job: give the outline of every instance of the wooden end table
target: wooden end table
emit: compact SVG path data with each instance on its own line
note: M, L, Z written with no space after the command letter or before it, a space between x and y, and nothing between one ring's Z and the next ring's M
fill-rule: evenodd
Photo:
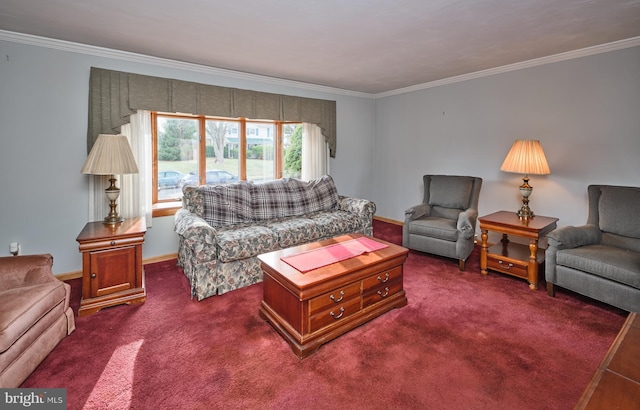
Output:
M557 227L558 218L539 216L531 218L521 218L514 212L500 211L478 218L482 237L480 260L481 274L486 275L489 269L526 279L531 290L538 290L539 265L543 263L545 250L538 248L538 240ZM502 239L499 243L490 247L487 242L489 230L502 233ZM508 235L513 235L529 239L529 246L510 242Z
M77 238L82 256L83 275L82 280L82 297L78 314L82 316L95 313L103 308L121 304L132 304L143 303L146 299L142 258L142 246L146 229L146 223L145 218L131 218L114 225L105 224L101 222L88 222Z

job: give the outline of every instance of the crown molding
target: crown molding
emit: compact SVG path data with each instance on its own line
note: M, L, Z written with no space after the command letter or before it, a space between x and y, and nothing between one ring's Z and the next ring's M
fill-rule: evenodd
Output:
M562 53L471 73L452 77L376 94L359 92L307 83L253 74L167 59L129 52L37 36L3 30L0 30L0 40L76 53L153 65L182 70L264 83L268 84L292 87L333 94L377 99L455 83L504 73L598 54L613 51L640 46L640 36Z
M445 85L504 73L569 60L633 47L640 46L640 37L635 37L604 44L571 51L503 66L457 76L390 91L382 93L375 94L375 98L380 98L412 92L416 91Z
M258 82L275 85L292 87L327 93L369 98L374 98L374 94L353 91L314 84L248 73L167 59L129 52L77 43L44 37L8 31L0 29L0 40L82 54L146 64L212 75Z

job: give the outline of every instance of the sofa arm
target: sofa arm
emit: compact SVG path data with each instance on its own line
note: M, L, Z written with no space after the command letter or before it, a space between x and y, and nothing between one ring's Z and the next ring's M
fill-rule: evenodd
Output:
M376 211L376 206L374 202L364 199L341 196L339 196L338 209L346 212L355 213L360 221L360 231L367 236L373 236L373 217Z
M361 214L371 219L375 213L376 209L375 203L371 201L366 199L354 198L351 197L339 196L338 207L341 210L358 214Z
M470 208L459 214L457 224L457 229L460 233L464 239L468 239L472 238L475 234L476 222L478 214L477 210Z
M547 236L549 247L560 250L563 249L574 248L587 245L599 244L601 241L601 231L594 225L590 224L577 227L571 226L567 226L553 230Z
M198 243L201 246L214 249L217 243L217 233L216 229L209 225L204 219L189 211L183 208L177 211L174 217L174 231L184 239L184 243L191 247Z
M56 281L57 280L52 272L53 256L49 254L43 254L39 255L30 255L18 256L0 257L0 290L6 290L14 288Z
M421 203L405 210L405 221L409 221L417 219L430 213L430 206L425 203Z

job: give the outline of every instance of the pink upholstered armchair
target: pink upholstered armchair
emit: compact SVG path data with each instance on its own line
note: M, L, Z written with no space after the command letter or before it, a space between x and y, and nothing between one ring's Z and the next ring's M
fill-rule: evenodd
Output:
M0 388L19 387L22 383L55 347L60 341L75 329L73 310L69 307L70 293L70 286L54 277L52 270L53 258L50 254L21 256L0 257Z

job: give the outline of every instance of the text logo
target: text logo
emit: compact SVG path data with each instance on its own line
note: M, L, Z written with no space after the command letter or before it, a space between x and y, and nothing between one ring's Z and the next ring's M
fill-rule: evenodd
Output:
M56 410L66 410L67 406L67 393L66 389L49 389L27 388L16 388L4 389L3 387L0 391L0 408L8 410L21 409Z

